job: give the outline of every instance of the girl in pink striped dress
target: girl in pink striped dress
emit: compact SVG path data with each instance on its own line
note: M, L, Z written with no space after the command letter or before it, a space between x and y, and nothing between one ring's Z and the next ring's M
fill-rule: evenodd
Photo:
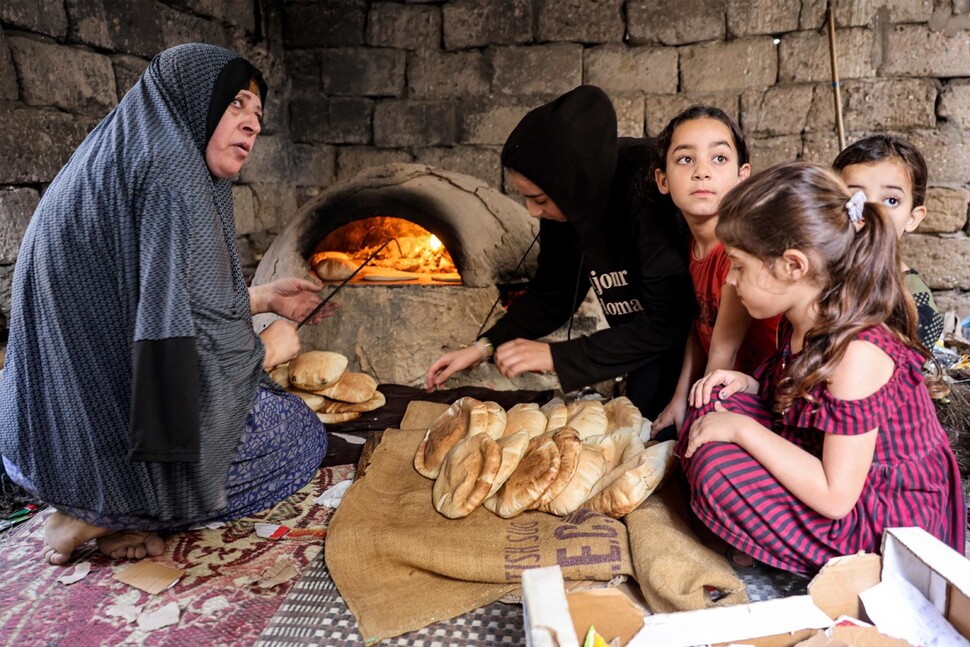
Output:
M691 411L677 445L690 485L692 510L707 526L734 548L773 567L806 574L815 572L832 556L879 550L885 528L918 525L963 554L967 514L957 464L935 412L921 368L929 356L916 340L917 317L913 302L902 282L894 229L878 204L866 202L862 192L852 195L837 174L821 166L796 162L774 166L733 189L722 201L717 233L733 263L728 279L753 317L764 318L782 314L778 350L753 376L719 369L697 382L690 392ZM928 386L941 389L943 383L935 376Z

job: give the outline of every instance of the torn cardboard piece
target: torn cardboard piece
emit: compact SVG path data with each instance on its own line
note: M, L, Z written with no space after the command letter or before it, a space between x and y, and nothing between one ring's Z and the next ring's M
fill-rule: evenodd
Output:
M91 562L84 561L75 566L71 573L59 577L57 581L65 585L70 585L85 578L89 573L91 569Z
M148 561L141 561L115 574L115 579L151 594L156 595L166 590L172 586L185 574L184 570L176 569L159 563Z

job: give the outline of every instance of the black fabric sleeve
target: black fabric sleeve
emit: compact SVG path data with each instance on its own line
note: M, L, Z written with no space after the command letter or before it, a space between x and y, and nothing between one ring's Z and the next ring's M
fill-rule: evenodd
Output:
M134 342L129 460L133 462L195 462L199 460L200 446L199 361L194 337L180 337L156 340L143 340Z
M536 339L552 333L565 323L585 296L589 288L589 278L584 274L580 276L582 258L568 224L543 220L540 225L540 247L535 275L528 285L526 293L511 303L506 314L493 326L483 333L496 347L515 338Z

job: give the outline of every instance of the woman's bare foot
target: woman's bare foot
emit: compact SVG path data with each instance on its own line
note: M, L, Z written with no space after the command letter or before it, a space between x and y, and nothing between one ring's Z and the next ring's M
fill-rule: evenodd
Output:
M147 556L157 556L163 554L165 547L165 542L160 536L154 533L145 531L120 531L97 538L97 546L102 553L115 559L141 559Z
M68 563L75 549L82 544L92 539L112 534L116 531L91 525L56 510L48 519L45 525L45 543L48 547L45 551L45 559L52 565L64 565Z

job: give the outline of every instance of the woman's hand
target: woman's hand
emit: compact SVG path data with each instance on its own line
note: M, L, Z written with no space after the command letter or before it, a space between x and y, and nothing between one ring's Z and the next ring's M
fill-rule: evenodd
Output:
M258 286L251 287L249 291L252 311L254 314L271 312L296 322L302 321L322 300L317 293L323 289L321 285L313 281L292 277L288 277ZM315 324L334 314L338 307L335 303L329 301L308 323Z
M296 330L296 323L289 321L278 320L272 323L264 330L259 335L264 345L265 351L263 367L267 371L278 365L288 362L301 353L301 343Z
M502 344L496 349L493 360L500 373L505 377L510 379L524 372L552 372L554 367L549 343L533 341L519 338Z
M675 393L673 398L652 423L651 427L650 436L652 438L660 431L672 425L673 425L678 436L686 418L687 406L687 398Z
M751 422L751 419L739 414L728 411L718 400L714 402L714 410L698 418L691 426L688 432L688 441L684 458L690 458L699 447L710 442L727 442L738 443L744 426Z
M711 402L712 391L718 390L715 397L722 400L727 398L738 392L743 391L748 393L757 394L759 389L759 384L751 377L738 371L716 370L696 381L691 388L688 398L689 404L697 409Z
M430 392L442 387L449 377L457 372L478 365L484 358L480 345L476 343L457 350L448 352L437 359L429 369L426 378L426 389Z

